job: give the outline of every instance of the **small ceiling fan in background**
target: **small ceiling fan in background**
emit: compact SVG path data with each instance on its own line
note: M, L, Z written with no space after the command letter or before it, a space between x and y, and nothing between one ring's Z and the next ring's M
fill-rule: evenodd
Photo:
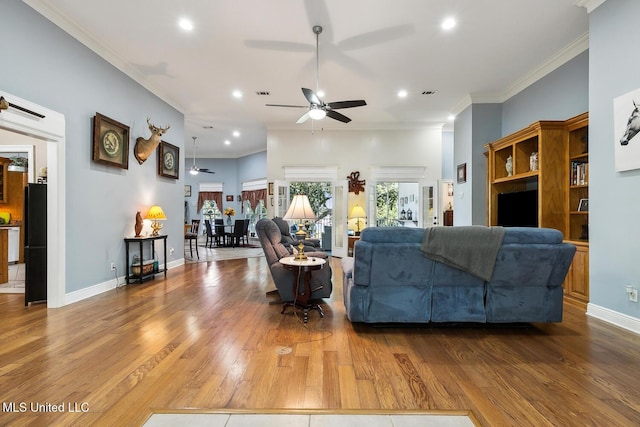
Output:
M273 107L304 108L308 108L308 111L299 118L296 123L302 123L306 121L310 118L316 120L322 119L326 116L344 123L349 123L352 119L334 110L349 108L358 107L367 105L365 100L354 100L325 103L313 90L306 88L302 88L303 94L309 103L308 106L287 105L279 104L266 104L266 106ZM322 32L322 26L316 25L312 29L316 36L316 91L319 91L319 55L318 50L319 40L319 36Z
M210 169L204 168L200 168L196 166L196 141L197 137L192 137L193 141L193 164L189 171L191 175L196 175L201 172L204 173L215 174L215 171L211 171Z

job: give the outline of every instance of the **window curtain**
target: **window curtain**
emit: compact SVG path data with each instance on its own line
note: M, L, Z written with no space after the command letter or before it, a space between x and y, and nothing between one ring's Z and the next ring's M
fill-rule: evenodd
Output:
M215 201L217 206L220 211L222 211L222 192L199 192L198 197L198 206L197 210L199 216L204 203L207 200L211 200Z
M241 199L242 204L247 199L250 203L251 208L255 211L255 210L258 205L259 200L263 200L266 204L266 197L267 189L258 189L260 190L242 191L241 194ZM241 208L243 210L243 204Z

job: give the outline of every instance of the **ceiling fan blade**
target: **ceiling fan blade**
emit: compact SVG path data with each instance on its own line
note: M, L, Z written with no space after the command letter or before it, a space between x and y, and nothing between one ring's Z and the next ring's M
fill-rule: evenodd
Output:
M344 123L348 123L352 120L351 119L340 113L332 110L327 110L327 116L336 120L340 121Z
M265 104L265 106L272 107L280 107L297 108L309 108L309 106L290 105L282 104Z
M315 46L311 44L307 44L292 42L282 41L260 40L245 40L244 43L245 46L250 48L270 50L288 52L314 52Z
M207 173L211 174L215 174L215 171L212 171L208 169L204 168L200 169L199 168L199 172Z
M304 122L308 120L309 118L309 112L307 112L301 116L296 122L296 124L299 124Z
M383 29L360 34L356 36L340 41L337 45L339 49L346 51L371 47L380 44L385 43L412 35L416 32L414 25L399 25L401 26L390 27Z
M348 101L331 102L327 104L330 108L335 109L340 109L358 107L367 105L365 100L351 100L349 101Z
M323 105L322 101L320 99L311 89L306 88L302 88L302 91L305 97L308 101L310 104Z

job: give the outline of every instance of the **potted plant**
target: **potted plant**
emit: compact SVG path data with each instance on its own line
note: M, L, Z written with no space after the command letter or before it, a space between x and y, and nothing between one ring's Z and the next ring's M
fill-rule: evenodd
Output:
M24 157L14 156L16 157L11 157L11 161L8 167L8 171L21 172L27 172L28 170L28 158Z

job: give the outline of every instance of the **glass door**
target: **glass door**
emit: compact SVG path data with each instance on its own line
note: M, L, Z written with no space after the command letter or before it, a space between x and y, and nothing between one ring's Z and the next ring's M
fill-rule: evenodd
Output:
M282 218L286 213L288 209L290 201L289 192L290 194L289 183L285 181L275 180L274 183L274 193L272 197L274 217L278 217Z
M423 220L421 226L425 228L430 227L437 226L439 218L438 219L437 194L437 187L434 185L426 185L421 188L422 198L421 196L422 214Z

